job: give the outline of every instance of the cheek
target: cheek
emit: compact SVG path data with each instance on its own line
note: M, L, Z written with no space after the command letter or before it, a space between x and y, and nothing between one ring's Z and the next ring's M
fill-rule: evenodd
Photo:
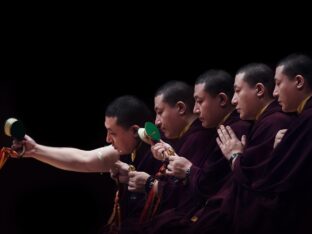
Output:
M244 92L243 94L242 92L241 94L237 96L237 101L240 105L244 104L245 96Z
M207 114L213 107L211 104L207 103L206 103L202 105L200 109L202 114L203 115L207 115Z
M287 87L281 87L280 92L281 95L284 96L289 96L287 95L286 94L287 92L290 96L291 94L291 90L287 89Z

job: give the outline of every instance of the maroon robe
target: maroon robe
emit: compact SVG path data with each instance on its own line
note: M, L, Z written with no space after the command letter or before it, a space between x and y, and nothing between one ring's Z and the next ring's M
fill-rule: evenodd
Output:
M189 129L185 132L181 138L174 140L168 140L178 155L183 155L188 156L188 159L191 160L200 156L207 146L207 139L210 135L210 131L202 127L201 123L197 118L191 125ZM122 217L122 224L121 233L135 233L139 223L139 219L143 210L147 197L145 193L139 193L129 192L126 185L121 185L120 192L121 190L120 202ZM137 154L137 157L132 164L130 157L122 157L122 161L135 166L137 171L143 171L151 175L155 175L161 166L162 162L157 160L151 155L150 146L143 144L140 148ZM160 208L175 207L177 203L182 183L178 183L173 179L161 181L159 191L162 196Z
M144 205L145 199L145 194L143 193L132 192L128 191L128 184L120 184L121 188L120 203L122 214L122 220L129 218L127 217L135 218L139 217ZM161 162L155 159L152 154L150 149L150 145L143 143L138 150L134 162L131 161L131 157L121 157L121 161L129 164L134 165L137 171L143 171L147 173L152 175L156 173L161 164Z
M312 147L311 141L312 137L312 99L310 98L306 104L304 110L293 124L289 126L288 130L280 143L272 154L269 161L265 163L265 170L262 176L254 179L251 188L258 196L256 209L247 209L246 214L252 212L260 216L270 214L269 219L261 220L257 222L263 231L274 233L312 233L311 219L312 215ZM246 227L241 224L235 226L238 231L242 230L241 226ZM249 223L250 227L254 228L254 223Z
M133 192L128 191L128 184L119 184L118 188L119 192L119 199L121 218L121 230L118 231L121 233L136 233L136 229L139 222L140 215L143 209L146 198L145 193L141 193ZM161 161L155 159L151 153L150 146L142 142L137 151L136 156L133 162L130 155L121 157L120 160L135 167L137 171L143 171L153 175L157 172L161 164ZM98 233L110 233L108 225L104 225Z
M180 138L176 140L171 142L171 144L175 151L178 155L186 158L191 161L195 165L200 165L204 155L211 150L211 144L210 142L215 141L215 131L212 129L203 128L201 122L197 119L196 119L186 133ZM161 198L161 203L159 208L158 213L160 213L170 208L177 207L180 202L180 198L184 200L185 195L185 185L179 181L175 178L171 177L166 177L165 180L159 181L158 188L158 193Z
M210 137L206 140L207 150L197 157L192 166L188 185L184 187L180 194L180 201L175 209L168 210L155 217L152 221L145 224L143 228L143 232L152 233L164 233L173 231L180 226L181 217L185 217L187 213L203 204L203 203L208 197L217 192L222 185L228 179L231 172L229 163L228 162L223 155L216 142L217 132L217 128L209 129ZM240 137L244 134L247 134L251 126L250 122L240 120L238 114L235 110L224 123L231 126L236 134Z
M256 121L248 138L246 149L242 155L234 163L234 168L232 176L216 195L207 200L206 205L194 214L199 218L197 222L193 223L186 219L184 224L189 228L182 231L188 233L199 231L213 233L256 233L254 232L262 233L262 227L269 218L265 216L265 212L258 215L253 212L257 208L259 203L254 201L261 199L258 193L252 192L250 189L255 181L259 176L263 175L263 171L267 168L266 162L270 160L274 142L275 136L278 130L290 127L289 126L296 116L283 113L277 102L272 102L262 114L258 120ZM264 203L260 205L268 205ZM263 206L263 210L267 209Z

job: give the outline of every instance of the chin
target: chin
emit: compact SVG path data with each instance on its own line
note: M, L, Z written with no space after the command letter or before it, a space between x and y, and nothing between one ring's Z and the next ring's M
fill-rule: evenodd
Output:
M253 120L253 118L249 118L243 115L240 115L240 119L243 120Z
M202 127L207 128L207 124L204 122L200 123L202 124Z
M282 111L285 112L296 112L296 110L287 108L287 107L282 106Z
M164 136L168 139L172 139L174 137L172 135L167 132L163 132Z

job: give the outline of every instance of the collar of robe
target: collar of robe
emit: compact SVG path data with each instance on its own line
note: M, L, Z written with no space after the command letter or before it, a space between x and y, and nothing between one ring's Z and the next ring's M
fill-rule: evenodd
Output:
M274 100L272 100L272 101L268 103L268 104L264 106L256 116L256 122L260 117L265 111L268 107Z
M306 97L299 105L297 109L297 113L300 114L301 114L304 109L305 106L307 102L312 96L311 94L310 96Z
M231 111L222 119L222 121L217 125L219 126L224 124L225 122L229 117L235 110L235 109Z

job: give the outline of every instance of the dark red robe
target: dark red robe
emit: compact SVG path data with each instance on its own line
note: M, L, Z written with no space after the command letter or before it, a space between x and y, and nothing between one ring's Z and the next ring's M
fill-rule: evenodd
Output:
M207 198L216 193L229 177L231 173L230 165L223 155L216 142L217 132L217 128L207 129L210 133L210 137L206 139L207 150L198 155L195 160L193 159L193 165L191 168L191 172L188 183L179 194L179 201L177 204L176 208L168 210L155 217L152 221L145 224L143 228L143 232L154 233L160 233L173 231L180 226L181 217L183 217L192 210L196 210L196 207L200 207ZM230 125L239 138L244 134L247 134L251 126L250 122L240 120L238 114L235 110L224 123L226 125Z
M200 157L203 151L205 151L207 147L207 138L210 138L211 132L207 129L203 128L200 121L197 118L191 125L189 129L185 132L181 138L174 140L169 140L163 139L167 142L170 143L178 155L187 156L189 160ZM121 185L122 189L121 188L122 193L120 197L120 201L122 214L122 233L135 233L139 225L139 221L147 196L143 193L135 193L127 191L127 185ZM138 152L136 160L132 163L129 157L124 157L123 161L130 164L134 164L137 170L146 172L151 175L155 175L161 166L162 162L155 160L150 151L149 146L143 144ZM161 196L161 201L160 210L163 208L175 207L178 201L178 195L180 194L180 190L183 185L180 181L178 184L174 178L168 178L160 182L159 187L159 193Z
M272 212L268 214L266 211L272 201L276 198L268 193L264 195L270 198L267 202L258 202L267 197L262 196L257 192L252 191L251 189L258 178L262 178L264 173L268 168L267 162L271 160L275 136L278 130L288 128L294 120L295 116L291 114L286 114L282 112L280 107L276 102L272 102L265 111L255 123L249 136L245 152L234 163L234 168L232 176L217 194L207 200L205 206L192 215L199 217L198 221L193 223L186 219L184 223L188 227L182 231L188 233L199 231L213 233L266 233L263 228L267 223L271 223ZM264 212L258 212L260 210Z
M203 128L201 123L197 118L193 123L187 132L180 138L176 140L171 142L171 144L175 151L178 155L186 158L192 162L196 166L201 164L204 156L207 152L211 151L211 144L215 139L215 131L212 129ZM165 180L160 181L158 185L158 192L161 198L161 203L158 212L159 213L174 207L177 207L180 202L180 199L184 200L185 194L185 186L181 181L177 181L177 179L172 177L165 177Z

